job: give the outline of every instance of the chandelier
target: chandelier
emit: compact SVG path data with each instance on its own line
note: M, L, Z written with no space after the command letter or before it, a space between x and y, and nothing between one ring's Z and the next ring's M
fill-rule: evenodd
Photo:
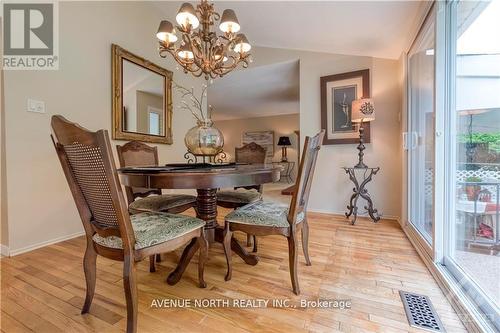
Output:
M235 13L232 9L225 9L221 17L214 9L214 5L205 0L201 0L196 9L189 3L183 3L176 16L177 27L167 20L161 21L156 37L159 39L159 55L164 58L169 54L181 65L185 73L191 72L196 78L204 75L205 79L221 77L235 69L241 63L245 69L251 61L249 52L251 47L245 35L237 32L241 29ZM218 36L212 26L219 20L219 28L224 34ZM182 36L180 42L176 45L178 38L176 28Z

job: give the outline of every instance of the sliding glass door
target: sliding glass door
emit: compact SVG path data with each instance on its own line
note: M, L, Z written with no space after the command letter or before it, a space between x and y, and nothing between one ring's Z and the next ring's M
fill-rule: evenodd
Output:
M463 1L450 2L447 8L448 18L447 49L451 51L447 57L450 101L447 111L449 143L447 156L449 157L445 170L451 175L445 185L448 195L447 200L450 204L450 212L447 218L448 225L444 233L444 242L449 245L445 248L444 264L481 309L484 314L500 328L498 316L500 304L500 117L500 0L489 2Z
M434 4L408 53L407 71L408 77L408 118L405 145L408 152L408 206L409 236L425 249L438 266L443 265L484 318L500 330L500 106L500 0L489 1L466 1L451 0Z
M409 168L409 221L429 246L431 247L433 238L434 204L434 148L435 104L434 100L435 82L435 22L435 14L433 10L428 16L417 38L413 44L408 55L409 105L409 115L407 141Z

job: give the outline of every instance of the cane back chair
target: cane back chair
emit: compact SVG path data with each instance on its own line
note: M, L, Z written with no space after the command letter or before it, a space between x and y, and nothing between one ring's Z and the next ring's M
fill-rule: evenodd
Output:
M135 214L145 212L156 212L179 213L183 212L192 207L196 207L196 197L191 195L179 194L163 194L161 189L140 188L125 186L125 191L129 207L129 214ZM151 147L139 141L130 141L122 146L116 145L120 167L147 166L155 166L159 165L158 151L157 147ZM160 262L162 256L158 255L150 257L150 272L155 272L155 258Z
M233 231L240 231L257 236L280 235L287 237L289 250L289 266L293 292L298 295L300 294L297 269L298 257L297 248L298 232L301 231L302 245L307 266L311 264L308 252L308 246L309 228L306 214L308 201L318 153L323 140L324 130L313 137L306 137L302 157L299 168L296 184L290 205L286 206L276 203L263 201L259 201L247 205L233 211L225 217L224 241L223 242L228 268L225 280L230 280L232 275L231 248L231 240Z
M138 188L134 187L126 186L125 190L129 207L129 212L132 214L143 212L158 211L172 213L180 213L192 207L196 207L196 197L191 195L177 194L162 194L161 189ZM120 167L147 166L159 166L158 151L157 147L151 147L139 141L131 141L122 146L116 145Z
M98 255L114 260L123 261L123 278L127 312L127 332L136 332L138 311L136 264L148 256L171 251L188 242L198 242L200 246L200 253L198 269L200 287L207 287L202 276L207 254L208 243L204 237L203 229L205 222L196 218L166 213L151 212L129 215L111 151L108 133L104 130L91 132L74 123L67 121L64 117L57 115L52 117L51 123L57 142L52 138L66 178L74 199L85 231L87 243L83 264L86 283L86 297L82 310L82 314L88 313L94 296L96 277L96 259Z
M217 191L217 204L222 207L229 208L238 208L262 199L263 184L259 185L246 186L241 188L236 188L233 190ZM251 142L239 148L235 148L235 163L258 164L265 164L267 149L253 142ZM251 246L253 237L253 252L257 252L257 238L249 234L247 236L247 246Z

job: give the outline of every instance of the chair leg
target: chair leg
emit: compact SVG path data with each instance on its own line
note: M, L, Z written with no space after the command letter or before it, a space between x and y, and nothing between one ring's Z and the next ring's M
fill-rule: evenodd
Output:
M225 281L229 281L231 279L232 273L232 254L231 243L232 233L230 230L230 223L226 221L225 223L225 227L223 237L223 245L227 263L227 273L225 277Z
M255 235L253 235L253 252L256 253L257 251L257 239Z
M247 247L253 246L252 245L252 235L248 234L247 235Z
M293 291L296 295L300 294L297 269L298 257L297 250L298 250L296 234L294 233L288 237L289 257L289 267L291 280Z
M309 229L307 221L303 221L302 223L303 223L301 231L301 235L302 245L303 251L307 266L311 266L311 263L308 250L308 245Z
M127 312L127 324L126 333L135 333L137 330L138 302L137 288L136 265L134 258L129 256L125 256L123 272L124 289L125 293Z
M156 255L150 255L149 258L150 268L150 272L156 272L155 265L155 261Z
M208 258L208 242L206 238L205 237L204 232L205 231L201 230L201 234L198 238L199 246L200 244L198 266L199 283L199 287L202 288L206 288L207 284L204 280L204 267L206 262Z
M81 313L83 314L88 313L92 302L95 290L96 280L96 262L97 254L91 242L87 241L87 246L83 261L84 271L86 282L86 295L84 304Z
M161 254L157 254L156 257L156 262L162 262L162 258Z

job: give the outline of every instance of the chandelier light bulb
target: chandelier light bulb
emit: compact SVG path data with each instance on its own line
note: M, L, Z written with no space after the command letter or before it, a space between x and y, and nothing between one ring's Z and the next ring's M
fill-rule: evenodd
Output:
M244 34L238 34L237 37L238 42L237 43L234 47L234 51L238 53L245 53L251 50L251 46L248 41L248 40Z
M234 10L230 9L226 9L223 13L221 19L219 27L219 29L225 33L235 33L239 31L240 30L240 26Z
M174 43L176 42L178 38L175 34L175 30L171 22L164 20L165 21L161 21L156 35L158 39L164 42L169 43Z
M182 44L178 51L178 56L183 59L185 60L189 60L194 58L193 52L187 44Z
M192 29L196 29L199 25L199 20L197 16L196 17L196 12L193 6L189 3L183 3L176 17L176 19L177 23L185 28L187 28L190 24Z
M222 56L221 54L215 54L214 58L215 58L216 61L220 60ZM229 59L224 55L223 59L221 60L224 62L225 62Z

